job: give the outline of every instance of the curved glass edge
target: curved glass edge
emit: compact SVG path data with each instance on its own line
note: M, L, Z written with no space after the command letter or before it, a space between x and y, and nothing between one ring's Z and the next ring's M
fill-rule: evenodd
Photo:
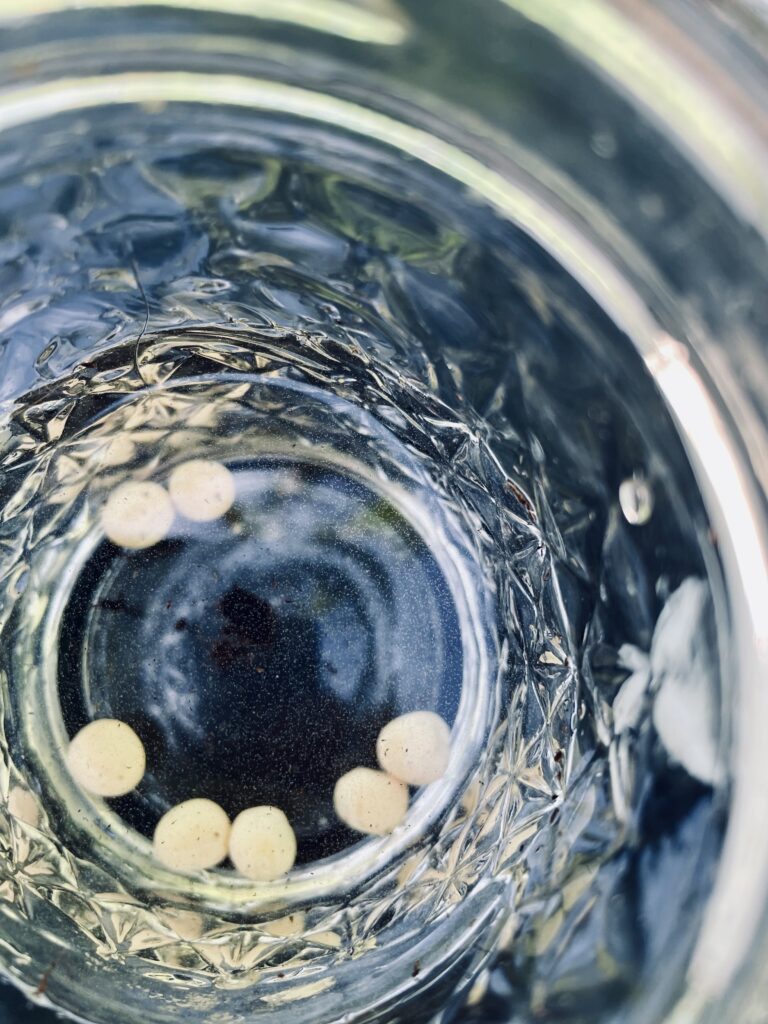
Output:
M669 91L675 92L668 82L668 90L652 90L650 104L653 112L667 128L678 135L684 125L698 165L708 169L717 188L725 187L736 209L764 234L768 225L768 181L762 173L768 154L764 136L766 117L752 104L742 110L744 117L735 117L726 130L726 145L721 139L714 145L713 123L725 126L733 116L733 107L722 95L713 106L714 122L698 115L689 120L686 103L690 94L685 88L673 110L665 106ZM634 11L651 9L649 4L628 5L591 0L553 1L544 5L533 0L501 0L536 20L547 18L552 31L562 35L566 27L572 33L568 43L579 46L588 58L594 54L595 33L602 34L605 23L617 27L616 17L630 23ZM643 94L643 81L633 80L634 68L609 47L606 55L599 57L604 72L631 89L638 101L648 107L649 97ZM691 1021L691 1013L702 1013L708 998L703 990L687 996L669 1021ZM753 1L739 9L733 4L719 3L715 6L738 20L746 12L768 24L768 8ZM761 493L749 496L758 506L765 495L768 473L753 451L750 456ZM762 807L760 817L749 815L750 839L753 845L755 834L768 838L768 809ZM729 978L736 977L721 965L719 986L709 979L707 986L712 999L725 998ZM749 421L749 410L742 409L733 411L742 439L752 430L759 436L760 427ZM768 849L761 851L753 849L751 858L754 877L766 877ZM746 948L760 925L753 920L751 928L739 928L731 916L727 931L741 934ZM753 894L750 902L753 918L758 917L765 902ZM578 24L580 11L582 23L587 9L600 14L590 25ZM705 83L706 75L699 71L697 85L713 94L713 85ZM715 381L719 390L722 382L726 370L719 368ZM749 704L749 713L754 716L753 726L757 728L756 705ZM7 3L0 6L0 15L5 16L8 8L21 6ZM739 957L729 957L734 972L738 969ZM52 2L48 7L55 10L70 5ZM751 663L753 669L760 668L761 662L757 656ZM719 935L713 934L722 949L722 922ZM689 4L679 4L676 13L690 8ZM757 672L753 696L759 697ZM565 17L564 23L554 20L556 12ZM686 75L678 62L675 74ZM762 924L768 934L768 918ZM765 658L765 650L756 653Z

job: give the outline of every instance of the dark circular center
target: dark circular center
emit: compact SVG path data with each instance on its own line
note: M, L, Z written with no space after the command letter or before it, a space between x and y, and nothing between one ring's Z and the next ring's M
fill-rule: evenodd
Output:
M357 840L334 816L331 793L338 777L357 765L375 766L376 734L392 716L426 707L454 720L461 685L462 657L458 619L445 580L429 548L393 505L358 481L326 467L267 460L232 467L238 476L238 502L225 519L213 524L182 524L169 539L146 551L127 553L105 542L95 552L72 594L63 625L59 678L63 712L70 735L92 718L113 716L130 723L147 748L148 770L138 790L114 803L126 822L150 836L160 815L174 804L193 797L213 798L232 816L251 805L274 804L284 809L297 834L300 864L326 856Z

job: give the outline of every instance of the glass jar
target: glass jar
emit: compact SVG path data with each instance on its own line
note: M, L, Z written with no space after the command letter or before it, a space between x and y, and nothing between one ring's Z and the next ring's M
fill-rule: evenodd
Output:
M766 725L766 362L766 17L762 4L639 0L287 0L142 3L9 0L0 6L0 358L3 412L3 798L0 932L4 973L35 1001L92 1023L295 1020L723 1022L761 1020L768 938L768 804L759 781ZM67 693L79 689L87 669L61 646L74 587L97 552L90 515L121 461L92 463L113 429L130 438L132 472L152 474L181 449L231 459L233 446L258 447L279 421L281 453L307 441L309 416L316 448L344 454L371 478L433 555L455 614L457 645L409 636L406 660L428 679L431 661L459 664L451 771L415 798L406 828L307 860L283 882L254 885L223 871L187 876L159 869L132 813L82 795L66 771ZM89 680L90 710L120 701ZM110 636L100 665L108 677L120 638Z

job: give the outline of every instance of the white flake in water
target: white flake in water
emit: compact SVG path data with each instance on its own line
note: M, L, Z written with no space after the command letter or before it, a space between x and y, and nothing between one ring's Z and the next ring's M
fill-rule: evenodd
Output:
M213 801L202 798L194 798L181 803L172 808L159 821L154 834L153 847L155 856L163 865L174 870L191 872L209 869L221 863L227 855L231 826L225 811Z
M615 734L620 734L629 729L637 727L640 722L651 677L650 662L646 654L630 644L623 644L619 651L622 665L631 670L631 674L621 685L613 701L613 717Z
M69 770L76 782L89 792L104 797L116 797L128 793L138 785L143 777L146 765L145 751L141 740L130 726L116 719L97 719L80 730L70 743L67 754L67 763Z
M334 808L338 817L353 830L370 835L384 835L393 831L404 819L408 811L409 795L407 785L384 772L359 766L339 778L334 789Z
M657 690L653 708L653 724L671 759L679 763L694 777L707 784L714 784L722 777L723 771L719 740L719 712L715 654L707 640L706 620L708 601L708 587L703 580L689 578L670 596L660 615L653 634L650 656L652 674Z
M402 782L416 786L426 785L439 779L446 771L450 755L450 728L440 716L430 711L415 711L397 717L382 728L377 741L377 759L382 769Z
M681 765L692 776L707 784L715 784L722 776L723 768L719 745L718 689L715 665L715 653L707 639L706 622L708 587L702 580L688 578L668 599L659 617L652 637L650 656L626 643L619 651L622 663L632 674L623 682L613 702L613 727L617 736L640 724L649 694L654 693L651 720L671 760Z
M234 476L226 466L213 460L195 459L186 462L176 467L171 473L169 480L169 490L172 501L179 513L190 520L198 522L208 522L222 517L233 505L235 497L235 483Z
M650 485L646 479L640 476L634 476L623 481L619 488L619 502L625 518L629 524L638 526L643 525L650 520L653 510L653 493Z
M238 872L253 881L272 881L288 873L295 862L297 846L294 832L284 812L275 806L260 806L247 809L239 814L233 822L229 841L229 856Z
M126 481L113 490L102 510L101 517L102 527L108 539L117 545L129 549L142 549L151 547L166 537L174 520L173 506L168 494L162 486L154 482Z

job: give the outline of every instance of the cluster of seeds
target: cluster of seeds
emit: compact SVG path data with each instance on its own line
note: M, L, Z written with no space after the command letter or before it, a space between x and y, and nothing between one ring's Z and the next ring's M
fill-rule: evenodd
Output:
M296 862L297 838L285 813L275 805L248 807L231 822L225 810L209 799L195 798L179 803L162 816L154 831L153 852L159 862L171 869L190 873L218 866L228 857L238 873L255 881L271 881L286 875ZM403 822L409 807L409 787L433 783L445 773L450 755L450 728L440 716L430 711L415 711L395 718L381 730L375 747L380 770L357 766L337 780L334 790L334 808L339 819L356 832L372 835L387 835ZM111 493L102 510L101 521L104 533L112 542L129 550L152 547L167 536L177 514L196 522L214 521L227 513L235 501L235 479L226 466L211 460L198 459L185 462L171 471L167 489L156 482L126 481ZM137 734L127 723L111 718L92 721L78 732L69 745L66 762L75 781L91 794L107 798L122 796L139 786L146 769L145 748Z
M195 459L186 462L174 468L170 475L167 490L158 483L146 481L127 481L115 488L102 509L101 522L105 535L116 545L129 549L142 549L152 547L167 536L177 513L194 522L208 522L219 518L228 512L235 500L235 479L227 467L213 460Z
M237 872L254 881L271 881L289 873L295 861L297 846L294 832L283 810L269 805L247 808L231 822L222 807L206 798L192 798L171 808L157 823L152 846L157 860L168 868L188 872L210 869L222 863L228 855ZM339 818L352 829L365 834L385 835L403 822L409 807L409 785L419 786L437 780L446 770L450 751L450 731L444 720L430 711L417 711L395 718L382 729L377 742L377 754L382 771L359 766L341 777L334 788L334 807ZM146 758L143 744L130 725L115 719L97 719L80 730L70 743L66 762L73 777L86 791L109 799L124 795L138 786L145 772Z
M334 791L334 806L337 816L352 829L366 834L381 835L389 833L403 821L409 806L409 786L422 786L435 781L443 775L447 767L450 753L450 728L440 716L430 711L415 711L395 718L381 730L375 747L380 770L358 766L338 779Z

